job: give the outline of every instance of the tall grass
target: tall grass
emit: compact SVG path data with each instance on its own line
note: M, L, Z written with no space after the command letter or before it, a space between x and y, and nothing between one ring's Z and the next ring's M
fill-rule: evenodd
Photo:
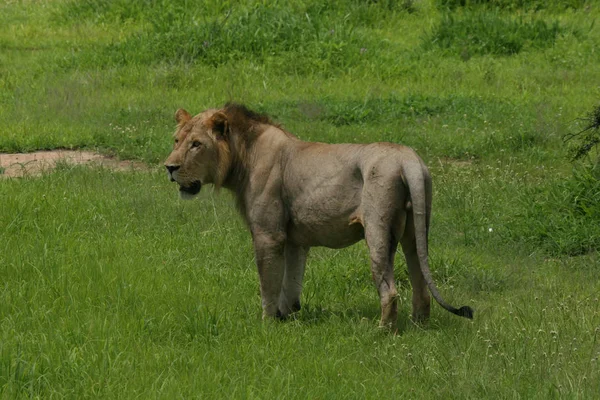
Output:
M263 2L242 2L229 5L208 2L196 7L187 2L151 2L144 6L140 3L120 2L107 2L90 0L85 2L67 2L60 16L64 19L75 20L81 16L111 22L132 20L142 24L140 30L107 45L101 50L85 51L72 62L85 65L117 65L165 63L200 63L212 66L217 66L244 59L262 63L269 61L276 62L280 68L289 68L292 64L295 71L342 69L361 62L362 49L377 47L377 41L362 33L360 28L370 26L381 19L387 19L385 3L358 3L351 5L340 1L340 7L314 1L303 3L277 2L267 4Z
M515 218L531 221L527 224L517 224L511 231L513 238L518 241L526 240L551 255L565 255L575 256L597 251L600 245L600 181L597 167L593 168L580 166L574 172L572 177L532 190L527 190L528 196L519 202Z
M557 37L561 33L561 29L557 21L550 23L537 19L529 21L522 18L518 18L503 16L497 13L487 12L468 13L458 16L451 14L445 14L439 24L435 27L425 42L427 48L435 46L466 59L473 55L514 55L526 48L545 48L553 45Z

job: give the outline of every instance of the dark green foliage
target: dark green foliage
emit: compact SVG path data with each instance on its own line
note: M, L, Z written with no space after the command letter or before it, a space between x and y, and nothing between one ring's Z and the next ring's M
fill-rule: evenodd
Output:
M538 19L530 20L505 16L491 12L481 12L477 13L467 13L463 15L446 14L439 23L425 39L425 48L437 47L450 53L461 56L465 60L474 55L512 55L518 53L527 47L536 48L544 48L552 46L562 30L557 21L550 23Z
M565 140L568 141L574 139L578 142L574 149L573 159L578 160L588 155L600 142L600 105L599 105L583 119L587 123L585 128L578 133L566 136Z
M68 0L60 5L54 13L54 19L58 24L79 23L83 21L92 21L110 24L114 23L119 24L129 21L134 22L152 22L162 18L166 20L187 18L191 20L203 16L217 16L231 7L230 2L222 2L213 0L201 1L173 0L140 0L136 1L120 0ZM240 8L249 2L235 2Z
M461 7L488 6L487 7L513 11L522 9L523 10L529 10L533 11L545 9L554 11L558 11L568 9L568 8L577 9L584 7L590 1L582 0L437 0L437 5L443 8L456 9L454 8Z
M526 240L550 254L557 255L579 255L597 250L600 246L600 172L597 166L593 168L582 168L575 170L573 176L566 180L539 188L534 189L521 199L521 203L516 205L520 211L514 219L510 231L514 240L519 241ZM523 224L519 221L529 221Z
M326 121L336 126L370 123L374 123L402 119L419 115L429 115L438 114L446 108L450 102L446 103L443 99L434 99L423 96L409 96L402 98L392 97L388 98L368 99L364 101L356 100L341 101L332 103L324 109L326 110L319 118Z
M499 102L494 100L463 96L449 96L445 97L414 94L395 95L362 99L347 99L327 98L317 102L307 103L299 102L279 102L265 105L260 108L261 112L269 113L276 118L310 119L324 121L338 127L353 125L391 123L407 119L412 120L416 117L461 114L499 114L514 110L514 106L506 102Z
M345 19L355 24L361 25L378 26L382 19L394 12L415 11L414 0L336 0L325 2L317 0L307 0L300 2L289 2L278 0L268 2L257 0L223 1L213 0L196 1L180 0L142 0L133 2L126 0L69 0L60 5L59 10L54 13L55 20L61 23L77 23L83 20L89 20L108 23L119 22L130 20L149 22L166 15L176 18L206 18L219 16L230 10L237 11L251 10L258 8L283 9L295 10L305 17L307 13L313 21L326 20L333 17Z
M100 22L105 22L124 21L128 19L136 19L146 12L154 8L158 2L148 0L144 1L110 0L85 0L81 1L70 1L63 3L60 11L55 14L55 19L61 23L70 21L74 22L84 20L92 20Z

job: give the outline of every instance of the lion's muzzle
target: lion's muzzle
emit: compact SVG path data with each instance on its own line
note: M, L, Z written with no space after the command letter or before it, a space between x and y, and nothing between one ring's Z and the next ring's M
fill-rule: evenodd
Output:
M175 177L176 171L181 167L177 165L165 165L166 169L167 169L169 178L171 182L175 182L176 181Z

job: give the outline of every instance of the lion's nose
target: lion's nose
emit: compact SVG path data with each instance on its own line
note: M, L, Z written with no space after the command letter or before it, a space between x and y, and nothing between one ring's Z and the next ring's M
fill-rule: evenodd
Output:
M177 165L167 165L165 166L169 173L171 174L176 171L181 167Z
M167 169L170 180L173 182L175 181L174 173L181 167L177 165L165 165L166 169Z

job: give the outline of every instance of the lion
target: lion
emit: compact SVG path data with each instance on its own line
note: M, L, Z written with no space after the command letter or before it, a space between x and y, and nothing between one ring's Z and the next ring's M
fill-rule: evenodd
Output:
M379 295L381 310L380 327L393 327L397 321L397 291L394 279L394 259L399 242L405 256L412 288L412 319L422 323L430 317L430 293L443 308L456 315L472 319L474 311L469 305L456 309L443 300L432 278L428 262L428 236L432 206L432 183L430 173L421 158L411 148L391 143L351 144L331 144L303 141L272 122L268 116L251 111L243 105L227 103L222 109L209 109L193 117L185 109L179 109L175 115L177 123L174 148L164 163L170 180L177 183L182 198L193 198L207 183L234 193L238 209L251 233L260 283L263 316L284 319L301 308L300 299L307 255L311 247L345 248L365 238L369 251L372 276Z

